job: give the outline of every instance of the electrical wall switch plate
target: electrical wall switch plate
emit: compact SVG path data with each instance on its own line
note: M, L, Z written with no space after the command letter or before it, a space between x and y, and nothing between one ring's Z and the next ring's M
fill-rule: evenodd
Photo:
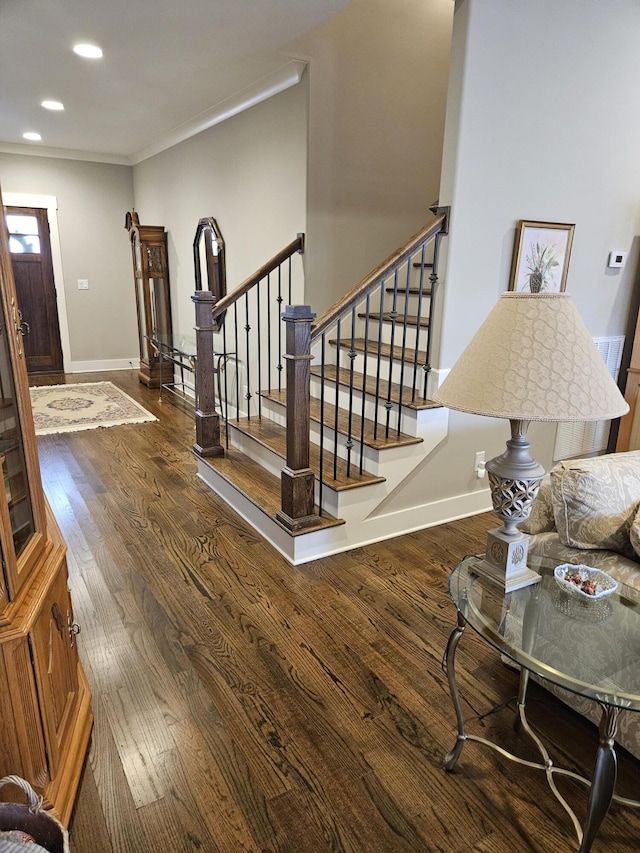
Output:
M609 254L608 261L608 268L619 268L623 267L626 261L628 253L623 251L613 251Z
M78 289L81 290L88 290L89 288L89 281L86 279L78 279Z

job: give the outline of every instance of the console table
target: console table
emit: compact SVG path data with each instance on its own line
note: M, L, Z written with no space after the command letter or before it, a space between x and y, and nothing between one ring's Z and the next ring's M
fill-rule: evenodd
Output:
M540 582L507 594L493 581L476 572L481 558L469 555L454 569L449 578L449 592L457 611L457 624L450 636L445 655L446 670L457 721L458 735L454 747L445 757L445 770L453 770L467 741L473 741L495 749L502 755L530 768L543 770L552 791L572 820L578 839L580 853L588 853L612 801L639 808L640 803L614 794L617 766L614 740L619 712L640 712L640 592L622 584L608 598L586 601L562 590L554 579L553 570L558 563L544 558L531 558L529 565L543 576ZM542 763L524 760L491 741L467 732L455 674L456 649L467 624L498 652L507 656L520 666L520 683L514 727L523 731L537 744ZM527 723L525 708L528 681L531 673L593 701L601 706L600 741L591 780L553 764L543 742ZM587 816L583 827L555 784L555 775L570 777L590 786ZM580 633L580 654L576 654L575 636Z
M167 391L197 408L198 393L196 344L195 338L186 335L154 334L145 336L158 359L159 397L161 401L163 390ZM223 402L221 376L226 363L236 354L232 353L221 354L214 353L214 373L217 378L217 387L219 406Z

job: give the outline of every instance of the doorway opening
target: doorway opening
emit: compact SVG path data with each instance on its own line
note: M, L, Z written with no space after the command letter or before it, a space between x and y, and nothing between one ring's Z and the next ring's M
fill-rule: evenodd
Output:
M18 320L23 339L26 366L28 373L63 373L63 361L57 305L57 298L52 261L47 210L40 208L7 206L4 211L9 235L9 244L18 304Z
M56 196L32 193L12 192L4 190L3 195L4 204L11 207L39 208L46 211L48 224L53 271L57 297L57 304L59 327L63 359L63 370L68 373L72 371L71 352L63 272L61 247L58 226L58 206Z

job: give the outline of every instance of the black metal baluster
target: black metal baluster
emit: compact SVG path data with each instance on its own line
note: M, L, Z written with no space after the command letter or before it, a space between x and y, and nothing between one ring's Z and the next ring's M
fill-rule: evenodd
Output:
M251 328L250 321L249 298L248 292L245 296L245 325L244 327L246 335L246 352L247 374L247 388L245 398L247 402L247 419L251 420L250 401L252 397L251 388L251 369L250 346L250 334Z
M326 354L326 335L324 332L321 337L321 358L320 389L320 420L319 443L319 494L318 498L319 516L323 516L324 468L324 442L325 420L325 376Z
M239 349L238 342L239 344L238 329L238 304L236 300L234 303L234 325L235 347L236 357L238 360L237 364L240 364L239 357ZM239 421L240 417L240 371L237 369L236 380L236 420Z
M360 460L359 473L363 474L364 454L364 435L366 404L367 365L368 361L368 346L367 346L369 330L370 308L370 294L368 293L366 297L365 310L365 325L364 336L365 344L363 358L363 371L362 392L361 415L360 446Z
M351 453L353 446L352 434L353 416L354 364L356 356L355 343L356 309L354 306L351 312L351 343L348 355L350 360L349 371L348 406L348 422L346 448L347 477L351 476Z
M378 434L378 414L380 395L381 372L382 366L382 319L384 311L384 304L386 285L386 280L383 279L380 286L379 320L378 327L377 359L376 364L375 412L374 419L374 440L377 440Z
M336 381L335 400L334 423L333 477L334 481L337 480L338 437L338 414L339 392L339 383ZM338 318L337 325L337 337L336 362L338 370L340 369L341 330L341 320Z
M426 251L426 241L421 246L420 272L417 315L418 319L414 357L414 365L411 402L415 402L417 383L417 378L419 363L419 348L422 328L421 325L424 278ZM427 336L429 336L431 331L429 326L427 329Z
M400 436L403 404L404 378L406 359L406 348L408 323L409 293L411 280L412 260L412 255L406 261L407 266L406 277L405 298L402 337L401 359L399 380L400 388L400 394L397 413L397 435Z
M393 405L391 399L394 356L395 332L397 316L398 283L399 271L397 266L394 271L394 278L392 308L390 315L391 319L391 330L389 350L389 369L387 398L385 402L386 415L385 438L389 438L390 426L390 416Z
M288 261L288 290L289 300L288 304L291 304L292 300L292 258L293 257L289 256Z
M256 284L257 320L257 369L258 373L257 384L258 412L258 417L261 418L262 414L262 358L261 335L261 294L260 290L262 279Z
M223 356L222 361L218 360L218 370L222 369L224 372L224 411L225 433L225 445L227 450L229 447L229 436L228 413L228 382L227 357L226 317L222 327L223 345ZM237 356L236 358L236 385L237 383Z
M282 375L283 367L282 360L283 340L282 338L284 323L279 322L278 329L278 364L277 368L278 372L278 391L282 392ZM282 290L281 273L281 264L278 267L278 294L277 298L278 308L278 316L280 319L282 312L282 304L283 300L281 290Z
M272 353L271 349L272 343L271 305L271 289L270 272L267 275L267 325L268 329L267 344L268 374L268 390L270 395L272 388Z

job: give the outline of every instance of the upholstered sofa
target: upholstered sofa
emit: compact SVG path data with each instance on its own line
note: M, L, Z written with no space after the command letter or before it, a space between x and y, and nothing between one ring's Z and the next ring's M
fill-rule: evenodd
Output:
M636 607L640 607L640 450L624 453L561 462L555 466L542 484L529 519L520 527L532 536L529 548L530 555L548 557L564 562L580 563L603 570L620 582L638 590L639 595ZM620 715L616 740L630 752L640 759L640 713L628 712ZM621 664L638 670L637 692L640 692L640 636L622 638L609 636L603 631L604 643L617 643L616 654ZM597 704L544 682L545 686L581 713L597 723L600 717L600 710ZM565 619L566 641L575 644L578 655L581 632L590 630L588 623Z

